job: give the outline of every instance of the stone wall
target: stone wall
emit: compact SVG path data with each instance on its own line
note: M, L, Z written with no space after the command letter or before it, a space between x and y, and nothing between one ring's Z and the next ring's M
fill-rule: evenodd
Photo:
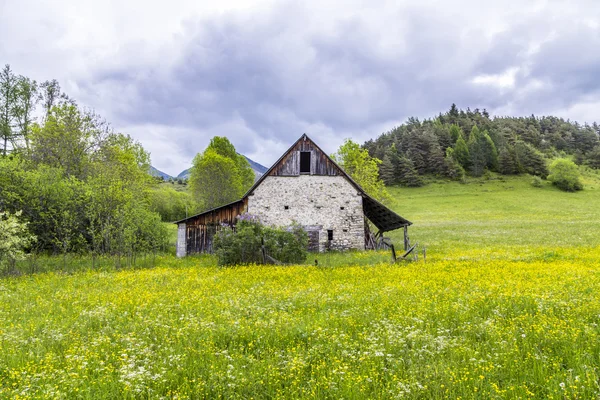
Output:
M283 176L268 176L254 191L248 200L248 212L259 217L263 224L277 226L289 226L293 221L297 222L308 230L319 232L319 250L324 252L327 248L336 249L364 249L364 218L361 194L342 176L299 175L287 177ZM328 230L333 231L333 240L328 240Z
M176 255L178 257L184 257L186 254L186 224L184 223L179 223L178 226L177 244Z

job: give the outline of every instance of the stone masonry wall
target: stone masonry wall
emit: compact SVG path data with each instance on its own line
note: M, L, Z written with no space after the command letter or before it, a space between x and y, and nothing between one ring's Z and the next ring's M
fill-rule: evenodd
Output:
M364 218L361 194L342 176L298 175L300 176L269 176L254 190L254 194L249 196L248 203L248 212L259 217L264 224L275 226L289 226L293 221L297 222L308 230L319 230L319 250L324 252L327 248L336 249L364 249ZM333 240L328 242L328 230L333 230Z
M186 224L184 223L179 223L178 226L177 246L176 255L178 257L184 257L186 254L187 249L186 248Z

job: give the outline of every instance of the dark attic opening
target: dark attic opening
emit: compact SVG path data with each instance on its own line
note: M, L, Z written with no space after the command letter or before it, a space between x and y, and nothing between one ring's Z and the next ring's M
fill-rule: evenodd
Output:
M310 173L311 157L311 152L300 152L300 173Z

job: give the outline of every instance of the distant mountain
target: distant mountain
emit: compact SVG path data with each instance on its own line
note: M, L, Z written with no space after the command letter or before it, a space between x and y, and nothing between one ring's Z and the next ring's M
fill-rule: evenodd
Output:
M191 167L187 169L178 174L176 178L187 179L189 178L190 174Z
M163 180L168 180L173 177L159 170L152 166L150 166L150 175L163 178Z
M268 168L254 161L243 155L249 163L255 174L256 178L257 179L263 175L268 169ZM177 175L177 178L186 179L188 179L190 174L190 169L192 168L188 168Z
M252 160L245 156L244 156L254 171L262 176L268 169L268 168Z

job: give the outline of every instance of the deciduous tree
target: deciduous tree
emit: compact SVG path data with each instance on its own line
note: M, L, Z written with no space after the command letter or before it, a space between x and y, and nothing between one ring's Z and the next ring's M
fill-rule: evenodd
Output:
M210 209L238 200L250 188L254 181L254 173L247 160L236 152L234 147L226 137L214 137L205 151L196 155L191 170L189 182L194 198L203 210Z
M14 119L13 106L14 108L17 92L17 80L8 63L0 72L0 140L2 140L2 146L3 156L7 154L9 148L9 144L14 140Z
M357 143L347 138L344 143L339 147L337 152L331 156L352 178L357 183L371 196L380 201L387 201L390 197L383 182L379 177L379 166L381 160L371 157L366 149L361 148Z

